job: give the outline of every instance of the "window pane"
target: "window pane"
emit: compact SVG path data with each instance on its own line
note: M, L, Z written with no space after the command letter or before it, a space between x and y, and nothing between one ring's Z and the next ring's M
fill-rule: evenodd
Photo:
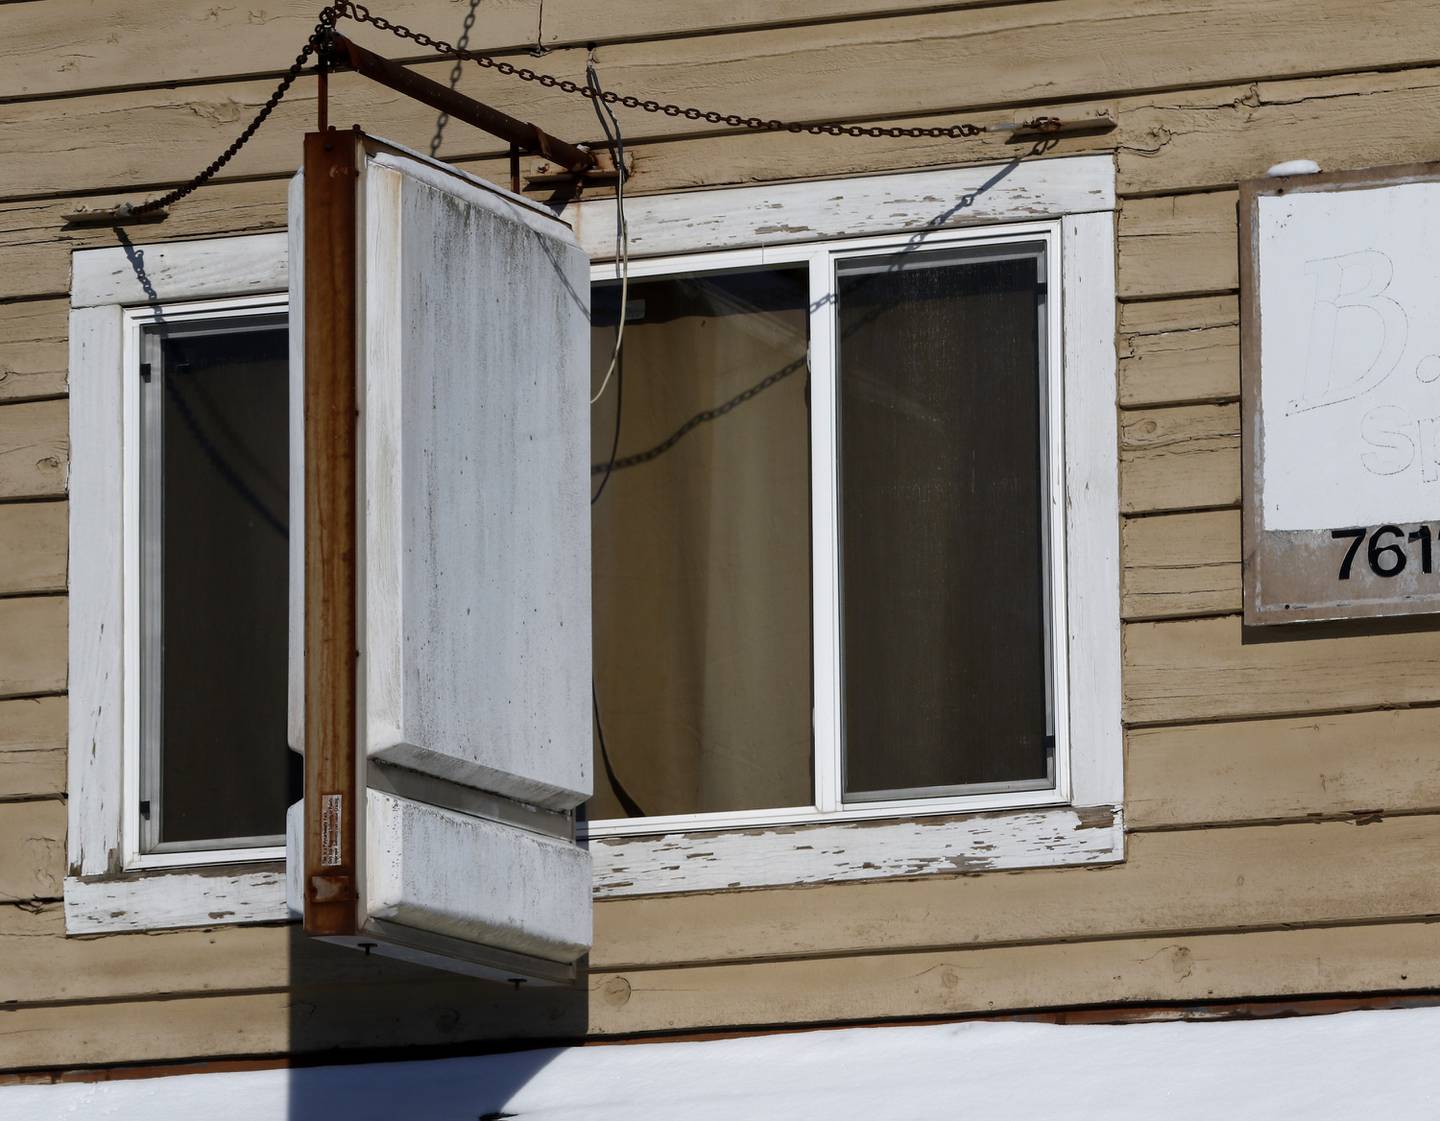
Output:
M597 739L591 819L812 805L811 682L806 270L792 268L672 277L630 283L622 367L592 412L593 506L594 643L597 704L605 751ZM597 285L593 300L592 366L597 389L609 363L618 320L619 285ZM606 471L620 409L619 458L607 480Z
M1049 786L1052 754L1048 713L1043 362L1045 291L1043 245L872 256L840 263L838 267L845 748L845 789L847 801L952 793L994 785Z
M274 843L283 832L286 806L299 797L299 762L286 743L288 464L287 333L282 318L227 320L223 325L153 329L151 377L141 390L147 476L141 486L149 556L142 579L148 675L142 681L149 718L142 730L151 771L145 777L154 822L150 837L160 845L213 841Z

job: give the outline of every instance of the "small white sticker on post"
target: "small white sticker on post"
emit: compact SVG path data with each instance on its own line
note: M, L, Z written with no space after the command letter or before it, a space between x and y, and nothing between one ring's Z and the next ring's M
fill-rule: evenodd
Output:
M342 864L341 845L341 832L343 805L343 794L323 794L321 798L320 867L334 867Z

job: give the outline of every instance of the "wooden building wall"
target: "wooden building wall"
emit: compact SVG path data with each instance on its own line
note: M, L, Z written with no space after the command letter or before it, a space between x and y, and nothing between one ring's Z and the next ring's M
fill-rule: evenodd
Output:
M903 0L480 0L471 44L578 78L591 41L606 84L623 91L759 116L937 123L1107 109L1120 123L1114 134L1061 140L1047 155L1113 150L1119 183L1119 346L1128 858L1122 865L599 903L588 995L515 993L306 944L283 925L71 940L63 937L66 718L66 325L70 249L114 243L114 232L64 229L63 212L135 198L183 179L209 161L257 109L315 21L309 3L219 6L194 0L10 0L0 13L0 593L0 1070L442 1043L546 1034L622 1033L1120 1003L1440 988L1440 748L1440 632L1428 621L1384 631L1309 630L1283 641L1246 640L1240 622L1236 183L1287 157L1313 157L1327 170L1440 158L1440 26L1432 0L976 0L929 4ZM624 113L636 192L1006 159L1015 149L1000 135L973 141L848 140L699 130L681 118ZM129 228L135 242L282 227L285 184L316 106L305 80L213 188L177 206L166 223ZM575 140L597 135L589 103L466 66L459 88ZM424 109L345 75L335 80L331 119L425 149L436 122ZM450 39L459 35L469 0L381 0L382 14ZM496 144L451 123L440 154L496 178L505 174ZM353 38L395 56L417 57L396 41L355 29ZM445 81L448 62L420 66Z

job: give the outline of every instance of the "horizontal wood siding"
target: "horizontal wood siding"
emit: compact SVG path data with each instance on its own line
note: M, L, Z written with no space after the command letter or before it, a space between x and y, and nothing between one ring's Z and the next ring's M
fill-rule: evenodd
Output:
M1127 739L1128 821L1133 828L1173 828L1231 821L1292 820L1329 815L1352 815L1362 819L1385 813L1427 813L1440 809L1440 753L1435 747L1440 714L1434 707L1243 721L1225 724L1132 728Z
M578 1028L595 1035L950 1015L1034 1007L1172 1001L1211 1002L1222 993L1274 998L1321 992L1425 989L1440 986L1434 943L1437 926L1418 923L987 948L966 948L622 973L594 972L578 1002L555 990L520 993L461 979L365 983L170 997L161 1001L96 1003L77 1016L75 1006L28 1006L6 1012L9 1055L18 1068L314 1051L337 1047L380 1049L547 1037L574 1038Z
M1237 309L1232 298L1209 298L1128 304L1121 323L1119 378L1119 403L1126 408L1236 400L1239 395L1239 326Z
M1268 932L886 954L859 958L823 958L768 965L721 966L590 978L596 1031L604 1032L674 1028L692 1025L756 1024L903 1015L939 1016L1025 1007L1213 1000L1220 993L1277 996L1303 992L1334 992L1352 984L1359 991L1433 987L1438 976L1433 942L1439 928L1428 924L1397 924L1342 929Z
M0 403L58 396L66 390L66 326L68 307L64 299L0 303ZM31 230L32 244L45 244L45 249L35 258L55 265L68 266L62 255L56 252L53 243L54 230L42 228ZM10 265L0 283L0 293L24 295L24 291L6 291L15 287L15 251L4 233L0 233L0 251ZM4 209L2 221L16 218L13 211Z
M31 97L137 85L157 85L276 68L274 60L287 60L314 28L316 7L290 1L264 10L207 6L188 0L161 0L138 7L123 0L92 0L82 25L69 18L66 0L44 0L19 11L7 24L14 72L5 95ZM508 53L646 38L681 37L858 17L880 18L897 13L993 6L995 0L789 0L780 8L768 0L688 0L683 4L617 5L601 0L484 0L482 31L473 33L489 52ZM448 7L429 0L389 0L381 11L388 19L457 42L470 5L452 0ZM396 57L412 57L420 51L368 26L349 23L344 32L355 41ZM232 44L244 48L241 58L225 47ZM165 42L166 50L157 57L155 42Z
M1339 629L1306 631L1299 635L1246 635L1238 615L1217 618L1131 623L1125 629L1125 699L1127 719L1134 723L1170 723L1264 715L1279 715L1369 707L1414 705L1440 701L1440 633L1429 627L1392 633Z
M1233 291L1238 288L1238 268L1236 224L1238 193L1229 190L1210 193L1169 195L1155 198L1126 198L1122 204L1117 224L1120 263L1118 293L1122 299L1138 300Z
M62 692L65 688L67 672L67 630L66 599L60 596L0 599L0 697L30 695Z
M1301 81L1261 81L1226 88L1188 91L1135 102L1125 116L1119 154L1120 188L1126 194L1160 194L1178 190L1217 190L1265 173L1267 167L1300 151L1328 170L1388 165L1435 158L1430 131L1440 116L1435 92L1440 86L1440 71L1429 66L1383 74L1358 73ZM1440 53L1430 50L1425 61L1433 63Z
M1123 412L1120 423L1120 462L1121 508L1126 515L1174 510L1238 506L1240 499L1240 424L1238 404L1188 406Z
M1125 519L1122 534L1122 613L1126 619L1146 619L1239 612L1241 608L1240 520L1238 509Z
M7 499L63 496L65 492L68 451L66 404L62 401L43 401L8 405L0 409L0 499Z
M0 596L44 592L65 592L66 582L68 528L66 503L57 501L0 504Z
M53 696L0 701L0 800L40 798L53 798L64 793L66 780L66 705L64 697Z
M1117 326L1127 844L1123 865L947 875L848 885L602 901L585 992L515 992L311 943L286 924L65 939L61 904L66 824L67 332L72 249L122 244L112 228L63 226L63 213L146 197L204 167L261 105L314 22L314 5L286 0L262 10L179 0L37 0L4 6L0 192L0 965L0 1069L956 1014L1004 1009L1439 988L1440 830L1440 635L1432 622L1256 635L1240 626L1237 183L1286 158L1314 157L1327 171L1440 157L1440 25L1428 0L1022 0L663 1L483 0L469 44L579 79L591 41L607 88L739 114L925 125L1108 113L1119 127L1035 145L1008 137L841 139L738 131L624 110L633 196L710 186L1113 153L1118 175ZM281 229L301 131L314 126L314 83L306 77L217 182L158 222L124 230L138 256L148 243ZM465 66L457 88L578 142L598 138L588 102ZM332 81L331 118L428 151L436 115L350 74ZM501 145L451 121L439 151L480 176L507 181ZM384 15L454 40L469 4L388 0ZM368 29L346 28L356 39L447 82L451 65Z
M65 808L62 800L0 802L0 851L5 857L0 863L0 904L60 899L63 884L65 849Z

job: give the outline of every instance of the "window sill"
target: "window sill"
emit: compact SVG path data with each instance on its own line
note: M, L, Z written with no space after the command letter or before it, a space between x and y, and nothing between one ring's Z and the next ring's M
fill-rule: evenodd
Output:
M903 820L836 822L633 837L593 837L588 843L594 866L594 897L599 899L976 873L986 871L1114 863L1124 860L1123 814L1119 806L1048 808ZM286 898L284 861L269 861L242 868L234 866L141 871L106 877L67 877L64 890L67 935L79 936L291 920Z
M589 847L594 867L594 896L602 898L788 886L1118 862L1124 859L1123 812L1118 804L1089 807L1063 807L905 820L865 821L627 837L591 837Z
M292 916L286 902L284 860L244 866L191 867L175 871L149 870L104 877L67 877L64 887L66 934L75 936L249 923L286 921Z

